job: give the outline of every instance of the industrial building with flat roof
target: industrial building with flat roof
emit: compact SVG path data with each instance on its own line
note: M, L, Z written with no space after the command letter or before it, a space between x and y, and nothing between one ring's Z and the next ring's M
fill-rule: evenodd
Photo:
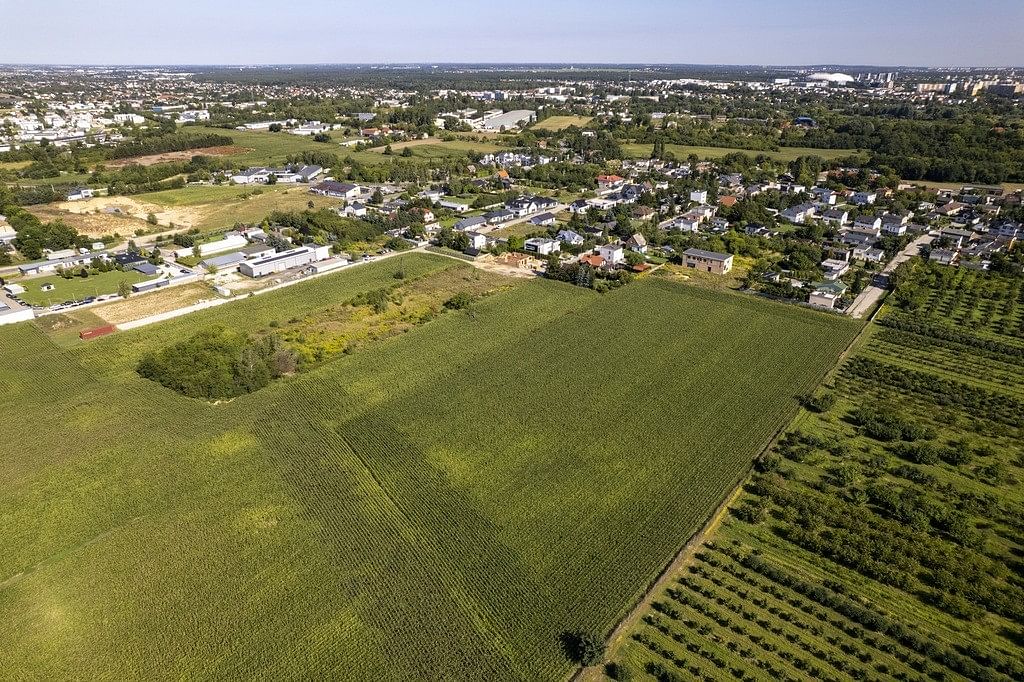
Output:
M244 275L255 278L284 271L292 268L299 267L327 259L329 255L329 247L325 246L308 245L263 258L241 262L238 270Z

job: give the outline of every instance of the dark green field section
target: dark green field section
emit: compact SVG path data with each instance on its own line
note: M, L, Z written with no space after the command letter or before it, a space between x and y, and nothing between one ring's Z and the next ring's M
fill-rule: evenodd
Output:
M523 282L457 312L232 401L215 405L187 398L138 377L132 370L141 353L217 322L246 329L379 286L391 275L383 265L367 267L85 345L59 349L32 325L0 329L0 407L7 419L0 458L0 639L6 675L22 678L100 677L114 679L218 678L457 679L520 680L556 679L570 671L558 645L559 633L575 627L606 632L743 475L753 458L795 413L799 398L813 389L860 328L837 317L773 303L646 280L605 295L546 281ZM431 256L407 257L405 268L418 276L462 264Z

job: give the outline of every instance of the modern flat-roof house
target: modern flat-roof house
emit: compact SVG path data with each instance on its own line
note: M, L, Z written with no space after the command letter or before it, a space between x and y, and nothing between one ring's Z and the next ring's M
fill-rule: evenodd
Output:
M816 290L809 293L808 303L813 306L830 310L834 309L839 296L832 292L826 290L818 291Z
M545 238L532 238L524 241L524 251L541 255L548 255L560 251L561 243L557 240Z
M687 268L700 270L718 274L726 274L732 269L733 263L733 255L692 248L690 248L683 252L683 263Z
M255 278L277 273L292 268L299 267L327 259L329 255L329 247L325 246L307 245L301 247L262 258L240 263L239 270L244 275Z

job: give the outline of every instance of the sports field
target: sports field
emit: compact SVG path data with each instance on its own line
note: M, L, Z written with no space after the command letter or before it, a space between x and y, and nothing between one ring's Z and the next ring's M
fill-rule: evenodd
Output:
M0 650L11 678L141 678L558 679L571 670L557 643L560 633L577 627L604 634L718 503L846 346L860 325L822 313L647 278L605 295L545 280L503 283L465 312L421 309L432 278L447 278L444 288L479 288L473 267L438 255L403 255L401 284L394 259L86 344L56 344L32 323L0 328L0 410L12 417L0 445ZM217 323L259 334L299 327L327 336L356 316L370 328L408 321L408 333L383 334L306 372L220 405L189 399L137 376L133 369L142 354ZM403 291L381 315L349 302L362 293L401 286Z
M571 115L563 116L552 116L537 123L531 128L535 129L557 131L573 126L582 128L588 124L592 119L592 117Z

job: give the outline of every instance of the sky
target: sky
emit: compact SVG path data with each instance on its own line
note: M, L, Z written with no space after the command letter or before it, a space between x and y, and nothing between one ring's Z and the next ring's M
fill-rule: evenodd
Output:
M43 5L25 0L0 0L0 63L107 64L245 64L523 62L552 62L803 65L821 64L949 66L1024 66L1024 0L519 0L505 3L482 0L297 0L250 0L241 3L212 0L93 0L48 0Z

